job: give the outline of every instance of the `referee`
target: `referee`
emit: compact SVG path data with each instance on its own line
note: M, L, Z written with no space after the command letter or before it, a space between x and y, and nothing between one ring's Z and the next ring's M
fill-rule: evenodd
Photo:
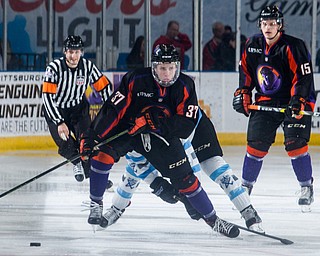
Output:
M106 76L104 76L94 63L83 57L84 49L83 41L80 36L70 35L64 40L64 56L49 63L46 69L43 85L43 89L44 115L50 131L51 136L58 147L58 153L64 158L69 159L79 154L79 139L81 134L89 128L91 121L89 113L89 104L84 93L90 84L93 91L98 92L104 102L110 96L113 90L113 86ZM90 163L82 162L80 158L72 162L74 166L73 169L75 179L79 182L83 181L85 176L89 176Z

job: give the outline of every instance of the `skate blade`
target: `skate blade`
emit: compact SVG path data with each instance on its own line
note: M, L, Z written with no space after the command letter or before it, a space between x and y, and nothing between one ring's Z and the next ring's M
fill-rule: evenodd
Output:
M310 212L311 212L311 206L309 205L301 205L301 212L305 213Z
M98 225L91 225L92 227L93 233L97 233L96 232L98 229Z
M249 227L249 229L254 231L257 232L264 234L265 232L264 228L263 228L261 223L256 223L252 225Z

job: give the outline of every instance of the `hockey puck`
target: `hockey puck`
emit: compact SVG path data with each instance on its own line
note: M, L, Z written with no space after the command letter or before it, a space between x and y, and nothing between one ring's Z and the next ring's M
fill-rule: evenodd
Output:
M42 245L41 244L40 242L32 242L31 241L30 246L34 247L38 247Z

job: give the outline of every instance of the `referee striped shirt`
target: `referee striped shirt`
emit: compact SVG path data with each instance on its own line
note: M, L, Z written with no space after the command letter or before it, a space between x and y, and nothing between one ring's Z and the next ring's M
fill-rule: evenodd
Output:
M113 87L110 81L100 71L93 62L81 57L76 68L69 68L66 63L65 57L62 57L53 61L47 66L43 84L43 100L46 112L54 123L58 125L64 122L64 119L59 110L60 109L64 109L71 108L79 104L83 99L86 90L89 85L101 95L103 101L106 101L113 91Z

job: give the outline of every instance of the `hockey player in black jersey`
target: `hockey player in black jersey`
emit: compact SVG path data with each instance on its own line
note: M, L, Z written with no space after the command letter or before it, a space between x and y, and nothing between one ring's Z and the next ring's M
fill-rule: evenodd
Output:
M187 138L193 130L198 120L199 112L194 82L190 77L180 72L180 64L178 51L171 45L158 45L152 53L152 67L140 69L128 73L124 76L118 89L105 103L89 129L81 138L81 150L84 159L91 156L90 190L91 207L92 206L88 220L88 224L101 225L103 209L102 202L108 179L109 173L114 163L128 152L134 150L147 158L161 173L165 177L169 178L174 188L184 195L193 207L198 211L209 226L224 235L233 238L239 236L239 228L217 217L215 210L207 194L194 174L187 157L180 138ZM99 151L93 150L95 144L129 128L129 133L113 140L105 146L101 146Z
M58 148L58 153L65 158L69 159L79 154L80 135L90 126L91 121L89 113L89 105L85 96L85 92L89 84L100 94L103 100L106 100L113 90L113 87L109 80L102 74L95 64L83 57L83 51L84 47L83 42L80 36L70 35L64 40L64 56L58 59L54 60L47 66L43 84L43 90L44 114L52 137ZM82 163L79 158L73 162L74 166L73 168L75 179L80 182L84 180L85 172L84 168L86 165ZM89 167L86 171L86 176L88 176Z
M314 89L313 70L310 55L304 42L297 38L285 34L283 14L276 6L267 6L261 11L258 23L261 33L248 39L240 62L239 88L234 92L233 109L249 117L247 140L247 150L244 160L242 177L244 186L248 188L250 194L262 167L263 159L269 151L270 146L274 143L277 129L281 125L284 132L284 145L288 155L291 159L292 166L301 188L301 194L297 204L302 205L302 211L306 211L314 200L313 195L313 183L311 159L308 150L308 142L310 138L311 126L311 116L303 116L298 113L302 110L313 110L316 99ZM255 104L274 107L286 107L286 113L249 111L248 106L252 101L252 92L255 88Z

